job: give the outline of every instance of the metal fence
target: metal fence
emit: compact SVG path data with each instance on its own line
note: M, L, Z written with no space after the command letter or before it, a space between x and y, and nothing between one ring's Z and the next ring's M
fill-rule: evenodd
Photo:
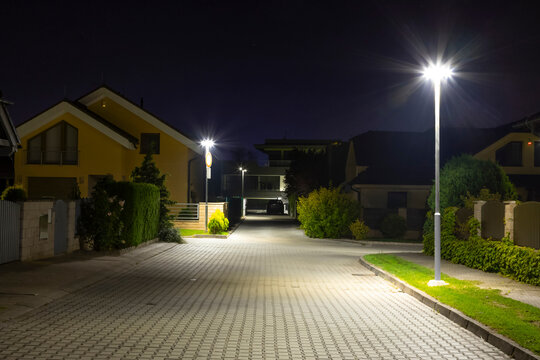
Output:
M199 203L176 203L173 205L169 206L170 215L172 216L173 220L181 220L188 221L192 220L195 221L199 220Z
M9 262L19 260L20 240L20 205L9 201L4 201L0 200L0 264Z

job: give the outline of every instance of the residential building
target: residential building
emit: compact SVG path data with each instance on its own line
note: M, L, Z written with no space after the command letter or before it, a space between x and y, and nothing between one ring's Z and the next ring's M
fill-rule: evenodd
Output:
M339 185L344 179L344 167L347 147L344 143L338 140L281 139L266 139L263 144L256 144L255 148L267 155L268 159L266 166L260 166L253 162L244 166L248 170L244 177L244 198L248 200L246 204L247 210L256 211L265 211L268 200L280 199L284 202L286 211L288 207L288 199L285 190L285 175L293 161L297 152L314 152L327 154L329 177L335 185ZM223 188L224 195L230 197L239 197L241 193L241 173L238 169L239 164L231 164L224 173Z
M397 213L406 218L408 227L407 237L414 238L420 236L425 216L427 199L433 184L434 174L434 137L433 128L424 132L408 132L370 131L352 138L350 142L346 168L346 179L363 208L364 221L373 229L378 228L380 222L388 213ZM479 159L495 161L500 164L516 187L523 200L538 200L540 180L540 138L530 130L531 123L538 123L530 120L526 123L522 121L494 128L483 129L473 128L441 128L441 168L449 158L463 153L470 154ZM375 231L370 235L380 235Z
M24 186L30 199L53 198L68 198L77 186L82 196L86 197L90 195L94 186L99 179L107 175L112 175L115 180L129 180L132 170L141 164L145 154L152 152L156 163L161 172L167 175L166 184L174 201L187 203L194 196L201 198L203 181L202 176L203 166L200 146L181 132L148 111L107 86L102 86L75 100L63 100L18 126L17 130L21 136L22 150L17 153L15 159L15 182Z

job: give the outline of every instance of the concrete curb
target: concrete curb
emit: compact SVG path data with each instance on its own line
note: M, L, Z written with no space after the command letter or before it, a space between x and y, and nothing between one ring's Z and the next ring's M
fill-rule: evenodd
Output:
M159 238L156 238L142 243L138 245L116 250L104 251L92 251L95 253L100 255L107 256L118 256L123 255L137 249L143 248L154 243L159 242Z
M363 240L341 239L332 239L335 240L345 242L362 245L362 246L383 245L389 245L393 246L397 245L410 246L417 246L422 245L422 242L391 242L375 241Z
M480 337L506 354L520 360L540 360L540 357L529 350L522 347L510 339L497 333L492 329L467 316L459 311L447 305L441 303L437 300L424 292L413 287L383 270L376 267L362 258L359 259L360 264L367 268L378 276L392 283L405 293L412 296L418 300L452 321L476 335Z

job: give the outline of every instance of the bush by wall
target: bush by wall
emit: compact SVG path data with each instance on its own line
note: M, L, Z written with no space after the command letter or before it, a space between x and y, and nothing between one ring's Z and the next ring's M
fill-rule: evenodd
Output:
M454 234L456 223L455 213L457 208L451 207L444 210L441 220L441 258L473 268L488 272L497 272L528 284L540 286L540 251L534 249L513 245L509 240L496 241L483 239L476 235L480 225L476 219L471 218L468 223L471 235L468 240L460 240ZM433 238L433 230L429 233L424 233L424 253L432 256L434 251Z
M313 191L306 197L300 197L297 207L298 211L298 218L307 236L319 238L339 238L349 233L349 225L360 216L360 208L359 203L341 192L339 188L321 188Z
M362 240L366 238L368 233L371 229L363 222L358 219L352 223L349 227L350 230L353 236L356 240Z
M222 232L227 231L229 226L229 222L222 211L218 209L212 214L212 215L209 220L208 227L209 232L212 234L216 234Z
M389 214L381 221L380 229L384 236L390 238L394 239L401 238L405 235L407 229L407 225L406 220L402 217L396 214Z
M27 195L25 190L20 186L16 185L8 187L2 192L0 199L1 200L10 201L15 202L24 201L27 199Z
M123 248L133 246L157 237L159 226L159 190L156 186L148 184L125 182L116 182L110 177L106 177L98 182L94 188L91 198L83 200L81 204L81 215L79 219L78 228L79 235L93 241L95 250L106 250Z

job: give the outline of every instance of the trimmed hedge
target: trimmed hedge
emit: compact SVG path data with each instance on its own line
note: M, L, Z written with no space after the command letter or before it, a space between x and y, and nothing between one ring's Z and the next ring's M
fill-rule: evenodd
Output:
M81 204L81 214L78 225L78 231L80 236L92 241L96 250L110 250L134 246L157 237L159 228L160 204L159 189L154 185L150 184L126 182L116 182L110 177L106 177L98 182L94 188L91 198L83 200Z
M407 230L407 225L406 220L402 217L396 214L388 214L382 221L380 227L381 231L385 237L395 239L402 238L405 234Z
M124 227L122 235L126 247L137 245L141 243L158 237L160 212L160 193L158 187L151 184L127 182L116 182L114 194L118 196L120 199L125 201L120 217Z
M468 240L460 240L454 234L456 224L455 207L449 207L443 211L441 222L441 258L473 268L488 272L497 272L522 282L538 286L540 282L540 251L533 249L514 245L508 239L499 241L483 239L476 235L470 236ZM433 255L434 247L433 221L426 221L425 226L431 226L431 231L424 231L424 254ZM477 230L480 224L472 217L469 224L471 234L477 234Z
M7 187L2 193L0 197L0 200L15 202L27 201L27 196L26 192L22 186L18 185L14 185L14 186Z
M208 231L212 234L218 234L218 233L227 231L229 227L229 222L222 211L220 209L216 209L214 213L211 216L209 220L208 227Z

